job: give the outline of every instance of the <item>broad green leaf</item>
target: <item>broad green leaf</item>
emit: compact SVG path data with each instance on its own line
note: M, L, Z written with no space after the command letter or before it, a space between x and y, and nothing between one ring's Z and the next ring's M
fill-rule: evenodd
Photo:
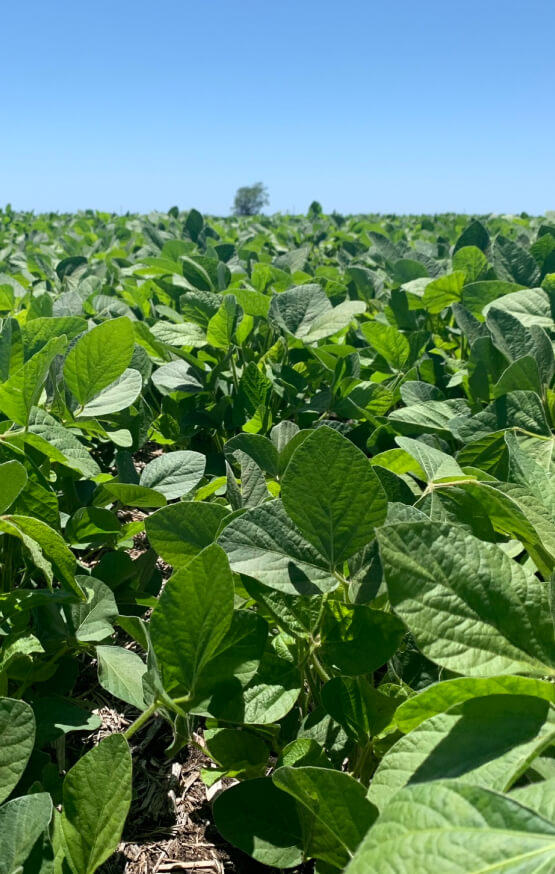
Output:
M542 379L538 367L536 359L530 355L526 355L516 360L507 367L493 388L494 397L501 397L509 392L517 390L523 390L536 393L538 395L543 394Z
M181 501L162 508L145 519L145 528L150 544L162 558L174 567L186 564L201 551L215 541L222 522L229 513L226 508L217 503Z
M463 272L465 284L476 282L482 274L486 273L488 263L485 255L478 247L470 245L457 249L454 253L452 261L454 270Z
M228 631L232 620L234 591L232 577L227 559L222 549L214 544L205 549L184 568L177 571L167 583L152 616L151 623L151 636L153 648L160 662L167 690L176 686L193 692L202 669L216 653L218 646Z
M476 219L472 219L461 233L456 242L454 248L454 254L464 247L474 246L484 252L488 249L490 241L489 233L482 223Z
M277 760L276 764L276 768L283 766L299 767L300 766L333 767L330 761L320 745L313 739L306 737L300 737L285 746Z
M239 783L217 796L213 809L216 826L225 839L261 863L272 867L290 868L303 862L301 827L295 801L291 796L277 788L270 778L261 778Z
M26 862L35 844L42 834L48 827L52 818L53 808L52 801L48 793L41 792L16 798L0 807L0 869L3 874L22 874Z
M454 414L448 423L448 431L462 442L466 443L488 437L493 432L515 428L521 429L534 435L551 437L551 430L547 421L540 397L531 391L512 391L488 405L485 409L473 416Z
M555 822L555 777L542 781L513 789L509 796L514 800L537 813L552 823Z
M82 336L68 352L64 365L64 378L68 387L81 406L85 405L118 379L129 366L133 352L134 340L133 326L129 318L124 317L105 321Z
M553 318L549 293L540 288L528 288L520 291L513 290L495 299L495 308L511 314L519 320L524 326L529 327L535 325L550 331L553 325ZM488 313L491 304L484 309L484 316Z
M34 406L30 412L26 441L53 460L76 470L86 476L93 477L100 473L100 469L87 448L70 429L63 426L47 412Z
M212 716L229 723L267 725L279 722L292 710L301 692L301 676L295 660L281 656L275 652L275 638L270 638L267 648L256 671L244 686L242 682L244 668L251 669L254 654L259 658L260 635L258 629L255 635L245 640L247 660L235 667L233 663L236 659L232 648L216 655L214 662L208 664L199 682L200 689L211 685L211 697L208 703L194 704L191 712ZM223 666L227 675L227 681L222 682ZM220 662L217 671L213 668L216 662ZM253 642L257 651L253 652Z
M275 770L272 779L278 788L290 794L298 802L307 856L317 858L337 867L345 865L350 859L377 816L377 810L365 797L364 786L345 773L328 769L308 766L292 768L285 766Z
M137 370L129 368L111 384L88 402L76 415L84 418L89 417L94 418L108 415L126 409L133 404L140 394L142 387L142 376Z
M65 855L73 874L92 874L117 848L130 805L132 793L132 762L129 747L123 735L113 734L103 740L80 759L67 773L63 785L63 809L61 823L61 836Z
M153 372L152 377L152 382L161 394L166 395L173 392L194 393L202 391L203 387L196 377L192 368L185 361L177 360L164 364Z
M232 342L236 328L241 316L241 310L234 295L230 294L225 296L218 310L210 319L208 323L206 338L209 344L218 348L227 349Z
M394 698L385 695L375 688L363 677L352 678L346 677L334 677L323 686L322 693L322 701L329 715L344 728L347 734L364 746L368 743L370 737L380 734L391 722L394 713L399 702Z
M347 300L332 308L328 309L316 318L310 326L308 332L302 334L303 343L313 343L330 336L346 328L353 320L356 315L365 312L366 306L364 302Z
M81 642L96 642L103 641L113 633L113 627L119 612L114 596L111 590L106 584L92 576L78 575L75 580L86 596L86 600L66 607L69 623L74 637Z
M464 472L453 457L421 441L405 437L397 437L396 442L403 450L415 459L425 474L428 482L450 477L464 477Z
M396 722L401 731L407 734L427 719L469 699L481 697L507 695L534 696L555 704L555 684L531 678L506 675L497 677L479 678L459 677L430 685L418 694L408 699L401 704L396 713Z
M493 247L493 261L496 272L499 279L516 282L528 287L533 287L539 283L540 271L532 255L523 247L514 241L500 235L495 240Z
M46 345L50 340L65 335L69 341L87 329L87 323L84 318L71 316L63 317L54 317L50 316L32 319L21 326L21 335L24 348L25 360L27 360Z
M513 292L518 292L522 286L509 281L501 280L483 280L470 283L464 287L462 294L462 303L474 316L480 317L487 311L486 309L489 304Z
M545 587L535 576L513 561L496 545L480 541L464 529L434 522L413 522L384 527L378 531L378 541L391 603L395 611L406 623L424 654L443 667L472 676L490 676L500 673L555 674L555 646Z
M238 450L246 454L263 470L272 476L277 476L279 472L279 452L273 442L266 437L258 434L250 434L242 433L233 438L226 443L224 449L226 456L232 456Z
M375 527L385 519L387 502L385 493L378 478L364 454L345 438L325 425L317 429L296 449L286 469L282 482L282 499L285 510L304 535L328 561L331 570L339 565L370 541Z
M152 333L156 339L170 346L179 347L183 347L200 348L207 345L207 341L206 336L202 328L193 322L188 322L173 324L161 321L155 324L152 329Z
M459 398L445 401L428 401L411 405L407 407L397 409L390 413L388 419L398 433L412 435L419 435L423 433L442 434L448 435L451 423L453 419L464 422L466 418L470 418L468 404L462 399Z
M103 489L112 497L113 501L117 501L126 506L153 508L157 508L165 506L166 502L165 496L158 491L143 485L139 485L132 483L108 482L103 484Z
M24 466L16 460L12 460L0 465L0 513L4 513L11 506L23 489L27 481L27 473Z
M396 327L376 321L362 323L361 331L370 344L377 351L394 370L403 370L408 360L411 352L409 341Z
M204 733L204 740L210 756L222 770L227 771L229 776L240 774L242 779L248 779L265 776L270 750L266 742L259 736L250 732L235 729L223 728L221 729L207 729Z
M439 780L454 779L498 791L506 792L528 767L531 761L555 740L555 710L547 700L525 695L492 695L480 698L473 698L453 706L450 710L427 719L398 741L388 750L373 776L368 796L381 810L403 785Z
M68 699L56 694L37 698L33 702L33 709L37 725L36 738L36 746L41 747L58 739L63 735L76 731L92 732L98 729L102 724L99 717Z
M285 593L310 595L335 589L338 581L330 572L328 563L304 537L285 512L281 501L274 500L249 510L229 523L224 529L218 541L226 552L233 571L252 577L269 587Z
M325 607L321 629L322 643L320 653L325 664L347 675L369 674L385 664L398 647L406 631L405 626L398 618L390 614L361 605L350 605L342 604L338 601L329 601Z
M32 409L39 401L50 366L57 355L63 352L67 344L66 336L60 336L52 339L20 368L10 375L7 381L0 385L0 410L9 418L21 425L26 425Z
M438 314L444 309L452 303L460 300L463 287L465 280L465 273L459 270L452 273L433 280L426 286L422 300L424 307L432 314Z
M301 339L309 333L312 326L318 317L331 310L332 306L324 291L316 284L307 284L290 289L272 298L268 316L269 321L285 332Z
M406 874L483 874L548 874L555 863L555 825L509 798L476 786L457 783L433 783L408 786L395 796L364 840L350 865L346 868L346 874Z
M0 698L0 804L8 797L18 782L24 771L34 746L35 738L35 719L32 708L25 702L9 698Z
M0 522L0 529L19 538L30 551L34 560L45 574L50 583L55 575L70 590L81 593L74 577L76 565L75 558L59 533L40 520L32 517L14 514L3 516Z
M115 513L105 509L91 506L89 507L80 507L67 522L65 533L66 540L73 546L112 540L121 531L121 524Z
M206 463L206 457L197 452L187 451L166 452L148 463L142 471L140 479L140 485L158 491L168 500L180 498L193 490L200 482L204 474Z
M147 666L135 652L119 646L97 646L96 651L98 662L98 676L100 685L112 695L141 710L145 709L142 679L147 670Z

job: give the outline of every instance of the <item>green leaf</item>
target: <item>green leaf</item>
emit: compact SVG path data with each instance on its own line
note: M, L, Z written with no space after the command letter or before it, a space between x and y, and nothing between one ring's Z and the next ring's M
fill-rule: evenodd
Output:
M181 347L200 348L207 345L206 335L201 327L193 322L188 322L172 324L168 322L159 321L152 327L152 333L155 338L170 346Z
M166 498L160 492L142 485L131 483L108 482L103 484L103 489L111 496L114 501L118 501L125 506L152 508L157 508L165 506L166 502Z
M8 698L0 698L0 804L8 797L18 782L24 771L34 746L35 738L35 719L32 708L25 702Z
M67 773L63 785L63 809L61 823L61 836L66 858L74 874L92 874L117 848L130 805L132 792L132 763L129 747L123 735L115 734L106 738L82 757Z
M309 595L329 591L337 587L338 581L330 572L328 564L315 548L307 541L289 518L280 500L274 500L249 510L231 521L224 529L218 541L226 552L233 571L252 577L269 587L285 593Z
M269 778L259 778L235 785L217 797L213 806L214 819L218 830L226 840L264 865L280 868L290 868L303 862L302 847L302 834L295 801L286 793L279 790Z
M324 291L316 284L308 284L292 288L272 298L268 316L269 321L285 332L301 339L310 332L311 327L317 318L333 308Z
M279 454L278 450L272 441L262 435L242 433L233 438L226 443L224 449L226 456L233 456L235 452L240 451L249 456L259 467L270 475L276 477L279 472Z
M142 680L148 668L138 655L132 651L118 646L97 646L96 651L98 662L98 676L100 685L112 695L141 710L145 709Z
M555 825L508 798L478 787L463 784L434 782L429 784L408 786L395 796L366 837L345 874L389 874L409 871L413 874L488 874L493 872L517 874L547 874L555 863Z
M163 559L174 567L183 565L209 545L214 542L224 519L230 512L219 504L203 502L191 502L181 501L165 507L148 516L145 521L145 528L150 544Z
M99 717L68 699L55 695L37 698L33 702L33 709L37 723L36 746L41 747L58 739L65 734L75 731L85 731L89 733L98 729L102 725Z
M454 270L463 272L465 284L475 282L487 269L488 262L486 257L483 252L477 246L465 246L454 251L452 262Z
M555 710L548 701L527 695L510 695L504 694L470 699L454 706L448 711L429 718L395 743L387 752L374 774L368 796L381 810L403 785L444 779L453 779L499 791L507 791L528 767L531 761L555 740Z
M230 294L225 296L218 310L210 319L208 323L206 339L209 344L217 348L227 349L231 344L239 320L241 316L241 310L234 295Z
M0 385L0 410L9 418L18 424L23 425L27 424L32 408L38 403L50 366L57 355L63 352L67 344L66 336L60 336L52 339L20 368L10 375L7 381Z
M107 509L92 507L80 507L67 522L65 536L68 542L73 546L85 545L91 543L113 539L121 529L121 523L115 514Z
M464 287L462 294L462 302L465 308L478 318L485 314L487 306L494 301L512 292L516 292L520 290L521 286L510 281L498 280L484 280L470 283Z
M409 358L411 351L409 341L396 327L376 321L362 323L361 331L370 344L394 370L403 370Z
M540 272L533 256L525 249L514 241L499 235L495 240L493 247L493 261L496 272L499 279L516 282L527 287L532 287L539 284Z
M124 371L122 375L90 401L76 415L80 417L100 417L126 409L134 403L142 389L142 377L138 371L130 368Z
M203 387L196 377L192 368L185 361L177 360L163 365L154 371L152 375L152 382L161 394L166 395L173 392L194 393L202 391Z
M396 713L396 722L401 731L407 734L427 719L469 699L496 695L528 695L543 699L555 704L555 685L532 678L502 675L497 677L480 678L460 677L433 684L401 704Z
M174 451L162 454L146 465L141 474L140 485L158 491L168 500L180 498L195 489L203 478L206 465L206 457L197 452L189 451Z
M211 545L198 555L184 568L177 571L167 583L152 616L151 623L151 636L153 648L160 663L167 690L177 685L192 693L202 669L216 653L218 646L227 633L232 620L234 591L232 577L227 559L222 549L216 545Z
M321 631L322 643L320 653L325 664L346 675L370 674L386 663L398 647L406 631L404 624L396 617L390 614L361 605L354 606L343 604L338 601L330 601L326 604Z
M463 287L465 280L465 273L459 270L455 272L433 280L426 286L422 300L424 307L432 314L437 314L451 304L460 300Z
M343 727L349 736L365 746L371 737L378 735L390 724L399 702L394 698L385 695L375 688L363 677L352 678L336 677L326 683L322 690L322 699L324 706L331 717Z
M82 642L92 642L103 641L114 632L113 626L119 614L118 608L112 591L105 583L91 576L77 575L76 582L85 593L87 600L65 607L74 638Z
M0 495L0 513L4 513L16 499L24 487L27 481L27 473L23 465L16 460L12 460L0 465L0 486L1 490Z
M130 364L134 346L134 335L132 323L128 318L122 317L104 322L82 336L68 352L64 365L64 378L68 387L79 403L84 406L119 378Z
M13 799L0 808L0 862L2 874L22 874L26 862L35 844L42 834L49 826L53 811L52 801L48 793L38 793Z
M366 311L366 304L361 301L355 301L347 300L328 310L328 309L316 318L306 333L303 333L302 338L304 343L313 343L337 333L348 327L356 315Z
M46 345L50 340L65 335L69 341L88 328L85 318L71 316L63 317L55 317L50 316L32 319L21 326L21 333L25 354L26 361Z
M93 477L100 473L100 469L84 444L79 441L72 431L62 425L47 412L34 406L30 412L26 437L26 442L38 449L53 461L61 463L81 473L86 476Z
M495 300L495 308L511 314L526 327L536 326L541 327L548 331L552 330L553 322L550 295L540 287L531 289L517 290L508 289L510 293L506 293ZM490 304L484 310L484 316L490 310Z
M385 519L387 500L379 479L364 454L345 438L326 425L317 429L296 449L289 462L282 480L282 501L287 513L303 534L329 562L331 570L339 565L370 541L375 527Z
M340 868L347 863L377 816L377 810L365 797L364 786L345 773L328 769L308 766L291 768L284 766L275 771L272 778L276 786L294 797L302 810L301 822L307 855L318 858Z
M45 574L47 580L51 583L54 575L69 589L81 595L79 587L75 582L76 560L59 533L37 518L14 514L4 516L0 521L0 529L19 538L30 551L34 561Z
M514 800L537 813L553 824L555 821L555 777L543 781L516 788L511 791L510 797Z
M423 654L443 667L472 676L482 676L516 672L543 676L547 673L555 673L555 646L545 587L536 577L508 557L497 545L480 541L464 529L433 522L413 522L384 527L378 531L380 552L392 607L408 626Z

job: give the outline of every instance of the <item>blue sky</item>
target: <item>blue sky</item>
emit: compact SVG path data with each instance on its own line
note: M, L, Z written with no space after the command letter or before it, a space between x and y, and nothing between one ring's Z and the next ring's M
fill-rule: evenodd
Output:
M90 208L119 211L165 210L174 205L220 215L228 214L237 186L263 180L271 192L269 211L304 212L314 198L329 212L542 212L555 208L555 3L551 0L467 0L463 3L368 0L282 0L278 4L269 0L157 0L99 0L81 5L67 0L4 2L2 6L2 95L0 114L0 203L24 209L63 211Z

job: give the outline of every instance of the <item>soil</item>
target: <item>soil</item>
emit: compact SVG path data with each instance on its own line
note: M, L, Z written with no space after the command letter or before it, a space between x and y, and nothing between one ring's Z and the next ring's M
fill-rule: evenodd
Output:
M170 761L163 753L171 738L167 726L160 720L156 720L145 731L134 748L134 796L123 837L117 852L98 870L98 874L160 874L171 871L191 871L206 874L269 874L277 870L261 865L224 841L215 827L212 817L212 800L225 787L220 783L208 790L201 779L201 769L210 767L210 760L194 746L186 747ZM96 711L103 719L103 727L88 739L94 744L112 730L123 731L132 719L131 712L125 715L106 708ZM310 874L313 866L303 866L290 874Z

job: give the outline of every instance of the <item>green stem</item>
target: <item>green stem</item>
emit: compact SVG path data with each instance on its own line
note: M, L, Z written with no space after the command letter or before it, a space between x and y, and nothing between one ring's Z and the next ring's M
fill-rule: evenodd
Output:
M124 737L128 740L138 731L142 728L142 727L155 713L159 706L159 701L156 699L129 727L124 733Z
M315 670L318 675L323 682L326 682L330 680L330 677L320 662L314 651L311 654L311 660Z

